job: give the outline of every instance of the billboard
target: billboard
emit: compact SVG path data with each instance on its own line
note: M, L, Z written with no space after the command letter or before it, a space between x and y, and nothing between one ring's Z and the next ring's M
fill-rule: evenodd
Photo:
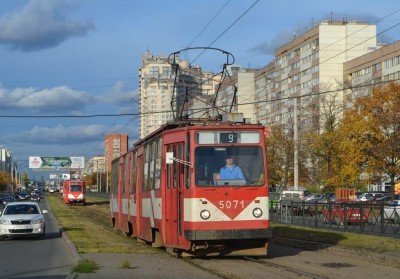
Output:
M72 169L82 169L85 167L84 162L84 157L47 157L33 156L29 156L29 167L31 170L46 171L50 171L61 170L68 171Z
M49 176L51 180L60 179L69 180L70 178L70 174L50 174Z

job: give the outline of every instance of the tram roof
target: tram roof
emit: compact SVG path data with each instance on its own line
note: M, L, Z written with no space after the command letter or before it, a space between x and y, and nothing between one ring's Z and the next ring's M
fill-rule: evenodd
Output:
M141 145L145 142L149 141L161 134L162 132L182 127L195 126L200 126L223 125L236 126L240 123L236 122L226 121L217 120L203 119L198 119L196 120L178 120L173 122L169 122L164 124L159 128L148 135L142 139L141 139L134 143L133 148L137 147ZM241 122L240 124L252 125L252 126L256 127L260 127L261 124L253 124Z

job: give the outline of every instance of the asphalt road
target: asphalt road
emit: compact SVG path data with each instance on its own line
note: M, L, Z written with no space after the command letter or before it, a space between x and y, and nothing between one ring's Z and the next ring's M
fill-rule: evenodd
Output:
M46 238L42 240L27 237L4 240L0 241L0 260L1 264L0 273L0 278L5 278L10 279L14 278L35 279L58 279L65 278L70 274L71 269L75 262L64 239L61 236L57 221L51 211L45 215L46 229ZM42 210L48 209L45 199L38 204Z

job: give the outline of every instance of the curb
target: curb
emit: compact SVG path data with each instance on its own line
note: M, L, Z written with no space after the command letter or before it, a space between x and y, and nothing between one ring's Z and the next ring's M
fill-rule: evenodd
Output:
M75 265L81 261L82 260L82 256L81 256L73 243L68 237L68 235L64 232L63 228L59 226L58 221L55 217L53 213L52 213L57 224L59 228L59 236L62 237L69 249L68 249L72 255L74 262ZM77 278L78 275L79 274L71 270L71 274L67 275L66 279L73 279ZM47 208L50 208L48 203L46 199L46 202Z

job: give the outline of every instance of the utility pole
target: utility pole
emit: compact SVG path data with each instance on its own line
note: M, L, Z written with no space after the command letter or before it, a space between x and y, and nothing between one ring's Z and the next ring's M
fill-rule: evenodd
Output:
M297 190L298 190L298 118L298 113L297 102L297 98L294 98L294 189Z
M97 176L97 182L96 180L97 184L98 192L101 192L101 189L99 183L99 171L98 164L98 160L96 160L97 168L96 166Z

